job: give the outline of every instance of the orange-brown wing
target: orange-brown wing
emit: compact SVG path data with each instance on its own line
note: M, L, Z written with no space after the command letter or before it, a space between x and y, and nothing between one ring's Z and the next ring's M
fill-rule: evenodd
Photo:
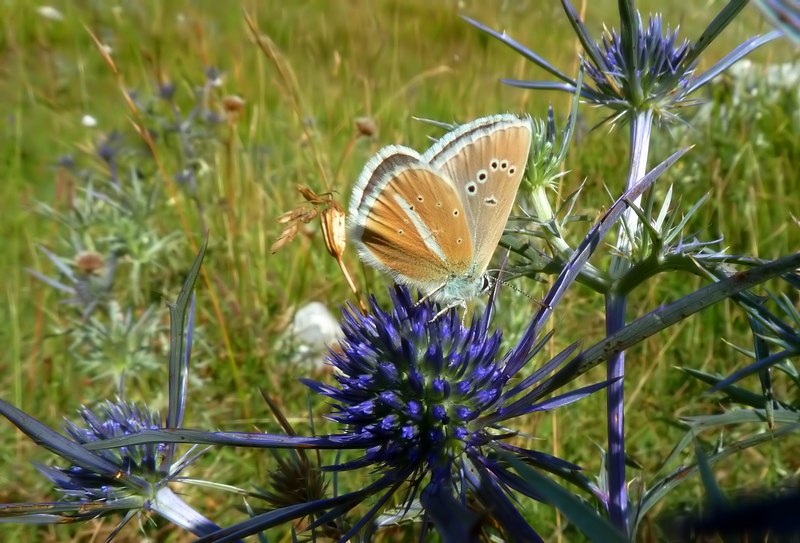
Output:
M482 118L460 126L446 135L423 155L423 159L435 170L450 178L456 186L467 212L470 229L474 236L473 240L475 255L476 269L480 274L485 270L499 242L511 211L526 167L532 139L532 128L530 119L507 114Z
M411 164L402 160L398 167L382 172L381 179L368 181L364 186L370 189L361 195L355 217L350 217L352 238L359 247L359 253L365 262L393 276L397 280L429 290L441 286L451 277L465 275L472 262L472 242L468 228L466 215L456 189L451 182L422 163Z

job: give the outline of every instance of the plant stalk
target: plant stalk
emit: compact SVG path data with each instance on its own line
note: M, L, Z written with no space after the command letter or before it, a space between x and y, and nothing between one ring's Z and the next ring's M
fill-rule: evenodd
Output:
M607 391L607 418L609 515L613 524L625 534L628 530L628 502L625 467L624 394L625 351L612 355L608 360L607 377L612 382ZM631 189L646 173L653 116L652 111L646 110L633 115L630 126L630 158L625 190ZM609 275L615 283L632 267L632 251L638 225L638 216L629 208L623 217L618 236L616 248L617 255L613 258L610 266ZM606 323L606 333L609 337L625 327L626 319L627 293L612 288L605 297ZM640 198L636 198L634 205L639 205Z

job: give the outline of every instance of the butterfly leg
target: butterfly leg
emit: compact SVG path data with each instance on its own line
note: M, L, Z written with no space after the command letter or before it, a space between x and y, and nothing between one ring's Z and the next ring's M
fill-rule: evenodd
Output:
M433 290L424 295L415 305L415 307L417 307L429 299L438 292L443 289L446 285L446 283L442 283L442 284Z
M430 321L427 322L432 323L434 322L452 308L461 307L464 311L461 316L461 323L463 327L465 324L466 314L466 310L467 306L465 301L461 300L461 301L451 303L446 306L434 315Z

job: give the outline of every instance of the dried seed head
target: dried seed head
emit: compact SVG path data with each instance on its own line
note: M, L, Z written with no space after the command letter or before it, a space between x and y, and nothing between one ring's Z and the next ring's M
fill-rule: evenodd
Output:
M295 214L297 210L296 209L284 213L279 216L275 221L279 224L285 224L294 220L295 218Z
M297 222L310 223L317 215L317 209L306 207L298 207L281 215L275 220L280 224L285 224L291 222Z
M271 247L271 252L274 254L294 239L299 231L299 222L292 222L287 225L276 240Z
M346 243L345 213L342 207L336 202L331 200L329 206L322 211L320 216L323 234L327 250L333 256L338 260L341 259L345 249Z
M297 188L298 192L303 196L306 201L313 204L318 204L322 202L322 199L311 189L303 185L298 184L296 188Z
M368 137L372 137L378 134L378 128L373 118L369 117L360 117L355 120L355 125L359 136Z
M75 256L74 261L74 265L79 271L85 275L93 275L103 268L105 265L105 261L102 255L93 251L82 251Z
M274 453L278 464L278 468L270 472L268 487L263 491L265 499L275 508L290 506L320 499L324 497L327 486L323 471L303 454L295 452L290 452L285 455Z
M246 103L244 99L236 95L229 95L222 98L222 104L225 111L229 117L235 117L243 111Z

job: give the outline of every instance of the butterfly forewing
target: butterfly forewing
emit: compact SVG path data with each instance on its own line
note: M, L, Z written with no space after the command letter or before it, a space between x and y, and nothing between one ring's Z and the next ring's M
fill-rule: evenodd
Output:
M359 221L353 229L353 238L359 245L362 258L406 283L427 288L439 286L453 276L461 276L467 273L472 262L473 248L466 217L457 190L451 182L418 161L415 165L406 163L389 170L384 170L380 179L367 181L373 184L375 198L362 198L362 208L358 210Z
M392 145L383 148L366 164L353 190L348 211L348 218L351 222L351 228L357 228L361 217L359 212L371 206L374 200L380 192L379 185L386 183L388 173L406 166L418 165L423 158L415 150L402 146Z
M449 134L422 156L435 169L451 179L457 188L467 214L475 252L474 260L478 273L484 272L501 237L514 203L526 166L531 145L532 131L530 119L524 119L511 115L496 115L468 125L463 125Z

